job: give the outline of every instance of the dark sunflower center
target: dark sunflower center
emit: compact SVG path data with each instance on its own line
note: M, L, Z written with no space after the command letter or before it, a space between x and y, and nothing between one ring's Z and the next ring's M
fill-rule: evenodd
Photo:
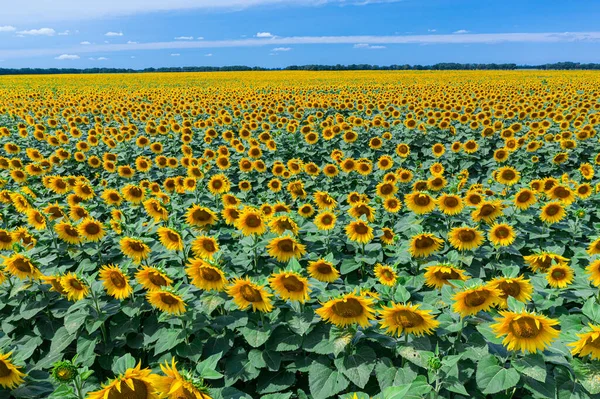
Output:
M126 281L121 273L114 271L110 273L110 279L113 285L118 288L124 288L126 285Z
M493 214L496 209L497 208L493 205L489 204L484 204L480 209L479 214L484 217L488 216L492 214Z
M32 269L33 269L32 265L28 260L20 258L19 258L14 261L14 267L20 271L26 273L31 273Z
M175 305L179 302L177 298L170 294L166 293L161 293L160 296L161 301L165 304L168 305Z
M384 237L387 239L393 239L394 237L393 233L392 232L388 230L384 230Z
M381 188L381 193L385 195L387 195L393 192L393 185L391 184L384 184Z
M294 251L294 242L289 239L285 239L278 242L277 246L280 251L289 253Z
M531 198L531 194L528 192L521 192L517 197L517 201L521 203L525 203L526 202Z
M12 372L7 366L4 361L0 360L0 378L2 378L10 376Z
M210 214L207 212L203 210L196 210L195 212L194 210L193 216L194 220L200 221L202 222L210 220Z
M546 214L550 216L554 216L558 214L559 213L561 208L557 205L553 204L546 208Z
M218 189L222 188L223 184L220 180L214 180L212 184L214 189Z
M511 170L504 170L502 173L502 178L506 180L513 180L516 176L515 172Z
M420 326L424 320L422 316L412 311L408 310L400 310L394 313L394 320L398 325L402 325L405 328L411 328Z
M100 228L97 224L93 223L92 223L85 225L85 230L87 234L94 235L99 233L100 232Z
M396 208L398 206L398 202L394 199L390 199L392 200L388 200L387 203L388 207L392 209Z
M449 272L441 271L436 272L436 277L443 280L455 280L460 279L460 275L456 272L453 270Z
M566 277L566 273L564 270L560 269L556 269L552 271L552 278L556 280L562 280Z
M220 274L216 271L211 268L205 267L199 269L199 271L202 278L207 281L212 282L219 281L221 278Z
M258 290L254 288L249 285L243 285L240 289L240 293L245 300L252 303L257 302L262 302L262 296L259 290Z
M505 281L498 285L498 287L502 292L501 298L505 299L509 296L516 297L520 294L521 290L521 287L519 283L513 281L509 282Z
M207 240L203 240L202 245L204 249L208 252L215 252L216 249L213 241L208 239Z
M137 252L144 252L145 249L143 243L136 241L132 241L129 243L129 247L132 251Z
M419 237L415 242L416 249L417 248L422 249L426 249L431 247L435 244L432 238L426 236L424 237Z
M486 302L489 297L489 292L487 291L475 291L470 293L465 296L465 304L470 307L476 307L480 306Z
M321 274L322 274L326 275L331 273L332 271L332 267L329 265L325 263L321 263L316 266L316 270Z
M11 243L12 241L12 237L8 233L4 231L0 231L0 242L7 243Z
M510 233L508 229L505 227L501 226L496 229L494 233L495 233L496 237L503 239L509 237Z
M516 337L521 338L533 338L538 336L541 331L541 326L538 321L537 324L535 319L530 317L525 316L513 321L510 324L511 331Z
M349 299L337 301L332 307L333 312L339 317L350 318L357 317L361 316L364 312L364 308L360 301L354 298L347 298Z
M73 278L72 280L71 278L70 285L71 287L78 291L83 290L84 287L83 286L77 279Z
M172 242L177 243L179 242L179 238L180 238L178 234L174 233L175 232L168 231L167 234L168 239Z
M148 273L148 278L154 285L158 286L162 286L166 285L167 282L159 273L152 271Z
M297 277L293 276L285 276L280 279L282 284L286 289L287 290L291 292L300 292L304 290L304 285Z
M249 215L246 219L246 225L251 228L255 228L261 225L261 218L255 215Z
M64 228L64 232L68 235L72 237L78 237L79 235L78 230L72 226L69 225ZM87 232L87 229L86 230Z
M364 235L368 233L368 226L363 223L358 223L355 227L355 232L359 235Z
M457 206L458 206L459 202L455 197L446 197L444 200L444 204L446 207L453 208Z
M474 231L470 230L461 230L458 235L459 240L463 242L471 242L475 240L476 239L476 235Z
M425 195L420 194L416 196L414 202L419 206L425 206L429 205L431 201L430 197Z
M134 389L132 389L125 383L121 383L121 391L119 392L115 386L110 390L108 394L107 399L146 399L150 397L146 384L142 381L134 378L130 380L133 382Z

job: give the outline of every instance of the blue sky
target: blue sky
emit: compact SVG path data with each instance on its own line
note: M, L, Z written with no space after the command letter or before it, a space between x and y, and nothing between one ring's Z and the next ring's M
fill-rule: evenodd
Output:
M26 0L16 6L14 1L0 0L0 67L121 67L134 68L201 65L213 66L236 65L279 67L295 64L333 64L366 63L383 65L396 64L431 64L439 62L504 63L534 64L559 61L600 62L600 1L594 0L509 0L499 1L477 0L107 0L97 2L85 0Z

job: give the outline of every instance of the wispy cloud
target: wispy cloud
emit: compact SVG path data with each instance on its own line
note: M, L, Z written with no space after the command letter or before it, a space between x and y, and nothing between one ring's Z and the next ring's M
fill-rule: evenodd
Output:
M435 29L427 29L427 31L433 33L438 31Z
M16 28L14 26L6 25L4 26L0 26L0 32L12 32L16 31Z
M174 38L176 40L192 40L195 38L192 36L179 36Z
M138 44L138 42L134 41L127 41L128 46L129 45Z
M352 47L359 49L385 49L386 47L387 46L379 45L372 45L365 43L357 43L359 44L354 44L354 46Z
M178 57L181 55L178 53L173 53L171 54L170 55L170 56L174 57Z
M275 37L269 32L259 32L257 33L256 33L255 37L260 38L271 38Z
M292 50L292 48L290 47L277 47L272 49L273 52L287 52Z
M82 45L91 45L91 42L87 41L83 41L79 43Z
M208 53L204 55L207 57L211 57L214 55L212 53Z
M200 40L204 40L204 37L200 36L199 36L195 39Z
M99 57L97 58L93 57L89 57L89 60L96 61L101 61L108 60L108 58L104 57Z
M459 29L461 30L454 31L453 34L465 34L469 33L469 31L464 29Z
M60 36L67 36L71 34L71 31L70 30L66 30L62 32L59 32L58 35Z
M252 38L210 41L186 41L152 42L132 44L116 43L68 47L64 48L44 48L12 49L0 50L0 59L33 57L47 55L78 53L103 53L138 50L176 50L200 48L206 49L217 48L233 48L271 46L284 47L292 45L307 45L368 44L372 46L412 44L484 44L507 43L554 43L577 42L600 42L600 31L592 32L557 32L535 33L503 33L481 34L450 34L442 35L436 34L384 36L311 36L275 37L268 40L261 38Z
M35 29L18 31L17 33L20 35L29 36L52 36L56 34L55 30L51 28L42 28L38 29Z
M60 60L75 60L80 59L80 56L72 54L63 54L56 57L55 58L55 59Z
M119 36L123 36L123 32L118 32L110 31L106 33L105 32L105 36L114 37Z

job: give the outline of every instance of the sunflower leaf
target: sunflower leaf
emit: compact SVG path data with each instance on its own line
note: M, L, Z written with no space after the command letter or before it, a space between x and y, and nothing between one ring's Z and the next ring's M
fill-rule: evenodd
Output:
M339 371L331 369L327 364L327 360L320 358L311 365L309 369L309 385L310 391L314 399L326 399L340 392L348 387L349 383L348 379Z

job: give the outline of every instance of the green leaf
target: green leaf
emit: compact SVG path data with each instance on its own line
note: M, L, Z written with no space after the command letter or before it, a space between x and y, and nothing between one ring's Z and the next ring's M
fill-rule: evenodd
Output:
M528 376L538 381L543 382L546 380L547 373L546 369L546 365L542 354L528 354L518 359L512 363L512 366L520 373Z
M375 352L369 346L361 346L355 353L341 358L335 359L335 364L338 370L342 372L346 377L360 388L364 388L368 382L375 366L376 356Z
M416 373L408 367L404 368L397 368L388 358L384 358L376 364L375 371L376 377L381 391L382 391L391 386L396 386L409 383L417 377L417 373Z
M403 346L398 348L398 354L405 358L405 359L418 366L423 368L427 368L429 359L435 355L432 352L419 350L416 349L411 346Z
M264 344L269 338L271 334L271 329L269 325L264 325L260 327L253 323L248 323L248 325L240 329L241 332L244 337L249 345L256 348Z
M572 362L575 373L582 386L591 394L594 395L600 394L600 364L596 363L583 363L580 359L575 358Z
M80 311L69 313L65 316L64 322L64 326L67 331L72 334L80 330L82 325L84 324L86 319L89 315L87 311L81 310Z
M306 309L301 313L294 313L293 315L287 323L288 327L294 332L299 335L303 335L307 334L311 327L311 324L314 317L313 309Z
M175 329L163 329L159 337L154 348L155 355L168 351L176 346L184 340L181 333L181 330Z
M197 364L196 370L200 376L205 379L219 379L223 377L223 375L216 371L217 366L219 361L222 357L222 353L218 353L214 354Z
M383 397L386 399L421 399L427 396L431 391L433 389L431 385L428 384L425 376L418 376L415 380L410 383L386 388L383 393Z
M314 399L325 399L337 394L348 387L349 382L341 372L332 369L322 361L316 361L309 367L309 385L310 391Z
M397 285L395 289L394 298L395 301L405 303L410 299L411 295L405 287L401 285Z
M347 274L351 272L360 268L361 264L353 259L345 259L342 263L340 267L340 273L343 275Z
M514 369L506 369L498 365L496 357L489 355L478 362L476 377L477 384L484 394L493 394L514 387L519 382L520 376L518 372Z
M115 361L112 367L112 372L116 375L124 374L127 369L136 367L136 360L131 354L127 353Z
M600 323L600 305L597 304L594 297L592 297L587 300L582 308L582 313L589 318L595 323Z
M302 342L302 337L290 331L284 326L280 326L275 330L267 343L266 347L273 350L278 351L291 351L295 350L299 348Z
M273 373L269 371L264 371L258 379L257 382L257 390L259 394L271 393L281 391L293 385L296 379L295 374L289 371L282 370L282 371Z

